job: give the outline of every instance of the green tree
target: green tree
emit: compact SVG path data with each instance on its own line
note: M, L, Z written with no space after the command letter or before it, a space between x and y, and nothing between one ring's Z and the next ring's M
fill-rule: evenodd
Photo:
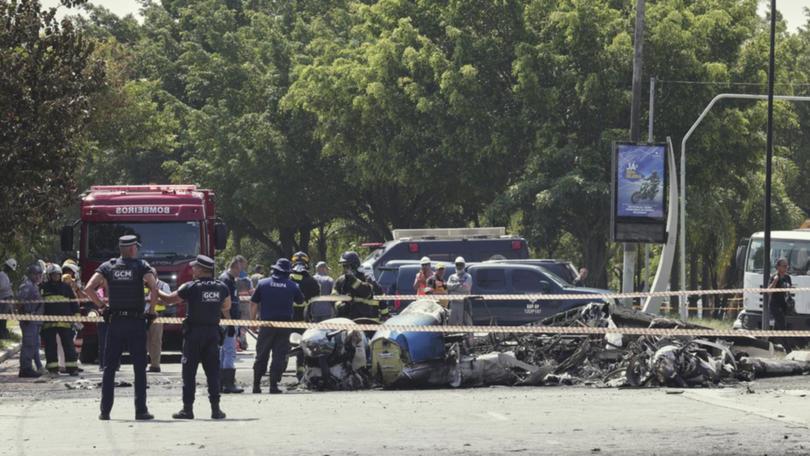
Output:
M43 10L37 0L13 0L0 3L0 81L0 162L4 176L0 188L0 244L7 245L41 232L50 226L56 214L72 201L76 192L77 171L81 154L79 137L88 118L90 97L103 86L103 64L93 57L93 44L68 21L57 22L54 9ZM68 7L80 2L62 2Z

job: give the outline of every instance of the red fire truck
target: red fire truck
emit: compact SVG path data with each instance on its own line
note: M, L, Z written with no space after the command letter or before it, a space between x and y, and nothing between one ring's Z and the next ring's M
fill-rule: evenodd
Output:
M141 245L140 256L157 270L159 278L170 285L173 290L191 279L190 261L199 253L214 257L216 251L224 248L227 240L227 227L215 217L214 192L191 185L145 185L141 186L93 186L81 196L80 219L61 230L62 251L78 254L83 283L87 283L100 264L119 255L117 244L119 236L130 234L138 235ZM86 324L81 334L81 362L86 363L95 362L98 352L98 341L95 325ZM179 349L181 344L180 326L168 325L164 329L164 348L168 350ZM180 317L185 316L185 308L181 305L169 312ZM78 226L78 250L73 246Z

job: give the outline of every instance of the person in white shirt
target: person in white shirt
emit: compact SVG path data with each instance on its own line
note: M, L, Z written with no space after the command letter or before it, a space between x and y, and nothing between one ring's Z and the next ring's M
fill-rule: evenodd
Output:
M9 300L13 299L13 288L9 274L15 271L17 267L17 261L12 258L8 258L4 263L0 269L0 300ZM7 320L0 320L0 339L8 338L10 334L7 328ZM0 303L0 314L6 314L11 312L12 308L11 303Z

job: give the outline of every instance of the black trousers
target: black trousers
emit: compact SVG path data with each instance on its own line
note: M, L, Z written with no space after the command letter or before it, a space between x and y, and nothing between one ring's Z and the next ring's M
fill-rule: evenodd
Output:
M130 354L134 372L134 397L136 414L148 412L146 401L146 322L144 318L128 318L112 316L107 327L107 332L105 352L105 362L103 374L101 408L102 413L109 413L113 406L114 398L115 376L124 349L126 346Z
M289 343L290 329L274 328L261 327L259 333L257 343L257 351L254 366L254 379L258 379L267 372L268 360L272 351L272 359L270 367L270 380L272 384L277 384L280 380L286 368L286 361L290 346Z
M45 345L46 367L49 371L58 370L58 351L57 338L60 339L64 351L65 359L65 367L69 370L76 370L78 366L77 361L77 355L73 341L75 334L71 327L45 327L44 324L41 333Z
M183 404L188 405L193 404L195 397L197 370L201 363L207 380L209 399L212 403L218 403L220 399L220 391L219 346L220 334L218 326L190 326L186 331L183 342L182 373L183 383Z

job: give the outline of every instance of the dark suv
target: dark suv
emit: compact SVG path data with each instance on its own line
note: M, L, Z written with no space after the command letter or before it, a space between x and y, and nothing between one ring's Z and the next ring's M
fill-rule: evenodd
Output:
M505 260L492 260L488 262L515 264L519 264L537 266L546 271L550 272L563 279L568 285L573 284L578 275L578 272L571 262L566 260L548 259L509 259Z
M511 294L606 294L610 291L588 288L574 287L558 276L541 267L527 264L517 264L488 262L470 266L468 270L472 277L472 295ZM592 302L605 302L600 298L589 299L537 300L487 300L473 298L472 308L475 324L523 325L541 320L554 314Z

